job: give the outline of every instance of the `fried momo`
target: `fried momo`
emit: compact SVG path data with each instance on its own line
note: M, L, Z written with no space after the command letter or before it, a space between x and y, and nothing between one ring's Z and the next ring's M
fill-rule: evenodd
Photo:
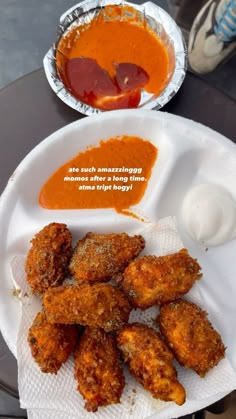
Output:
M31 353L34 359L39 366L42 372L47 373L52 373L57 374L57 372L60 368L62 364L66 362L74 348L76 343L79 330L75 325L50 324L46 319L44 311L38 313L28 333L28 341L31 351Z
M112 404L119 403L120 399L125 383L120 355L116 346L115 337L106 333L101 329L86 327L84 332L78 343L74 356L75 364L74 375L78 383L78 390L86 401L85 408L89 411L96 412L99 406L106 406Z
M26 279L33 293L38 294L43 294L48 288L60 285L68 274L68 269L69 263L72 253L72 237L71 233L65 224L55 223L51 223L43 228L31 241L32 245L27 256L25 265Z
M176 253L164 256L145 256L131 262L124 272L121 287L134 307L145 309L153 305L166 303L175 300L189 291L193 285L195 281L202 277L201 269L197 261L191 257L185 248Z
M118 333L117 338L118 347L122 353L125 360L128 364L130 372L134 375L138 382L141 383L146 390L150 391L153 397L165 401L172 401L181 406L185 401L186 396L184 387L177 381L177 374L173 364L174 356L155 330L143 324L137 323L125 325Z
M76 279L79 284L88 282L92 283L97 282L106 282L115 277L115 275L123 271L130 261L134 259L143 250L145 243L142 236L130 236L125 233L119 234L111 234L97 235L89 232L82 240L79 240L74 250L70 265L70 272Z
M106 331L118 330L128 320L131 309L129 302L123 292L109 284L98 283L91 285L87 284L79 287L69 285L48 289L43 298L43 304L47 318L50 323L75 324L86 326L100 327Z
M207 313L196 305L190 302L182 300L163 305L160 310L158 321L160 325L160 329L168 344L180 364L185 367L192 369L203 378L208 371L218 364L221 359L225 356L225 348L219 333L213 327L207 318Z

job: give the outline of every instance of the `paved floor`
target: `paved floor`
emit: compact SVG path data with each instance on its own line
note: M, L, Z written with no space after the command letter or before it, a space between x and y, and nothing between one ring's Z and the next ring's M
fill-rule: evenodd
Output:
M42 66L42 59L54 40L60 15L66 10L75 4L75 0L0 0L0 88L19 77Z

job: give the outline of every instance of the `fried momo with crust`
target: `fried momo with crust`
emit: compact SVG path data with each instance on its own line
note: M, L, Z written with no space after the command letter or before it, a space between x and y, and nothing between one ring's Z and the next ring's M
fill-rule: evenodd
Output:
M109 284L98 283L93 285L87 284L79 287L73 286L64 286L48 289L43 298L43 304L47 318L50 323L75 324L79 324L85 326L99 327L107 331L117 330L128 320L131 309L129 302L123 292Z
M86 328L78 344L74 354L75 364L75 371L74 375L78 383L78 390L86 401L85 408L89 411L96 412L99 406L106 406L112 404L119 403L120 399L125 383L121 361L119 352L116 346L115 337L106 333L101 329L86 327Z
M193 303L182 300L178 300L161 307L158 319L161 331L179 363L183 366L192 369L203 378L208 371L218 364L221 359L225 356L225 347L219 334L212 326L207 317L207 313Z
M135 260L126 268L123 275L123 279L121 283L121 287L134 307L145 309L153 305L166 303L175 300L189 291L196 280L200 279L202 275L200 271L201 269L196 259L191 257L185 248L176 253L164 256L145 256Z
M165 401L172 401L181 406L185 401L186 396L184 387L178 382L176 370L172 364L174 357L172 353L156 331L146 325L138 323L134 323L125 325L118 333L117 338L118 347L122 353L125 360L128 364L130 372L134 375L138 382L141 383L146 390L150 391L153 397Z
M70 271L72 275L74 275L79 284L86 282L106 282L113 278L118 273L124 270L131 260L138 256L145 246L145 242L142 236L135 236L131 237L125 233L117 234L111 234L97 235L89 232L82 240L79 240L75 248L70 264Z
M44 293L48 288L60 285L63 281L68 273L68 267L72 252L72 237L71 233L65 224L57 223L51 223L43 228L40 232L37 233L31 241L32 245L28 253L25 265L26 279L33 293L38 294Z
M31 351L31 353L34 359L39 366L42 372L47 373L52 373L57 374L58 371L63 363L65 363L74 349L76 343L79 330L76 326L71 325L51 324L46 320L45 314L43 311L38 313L28 333L28 341Z

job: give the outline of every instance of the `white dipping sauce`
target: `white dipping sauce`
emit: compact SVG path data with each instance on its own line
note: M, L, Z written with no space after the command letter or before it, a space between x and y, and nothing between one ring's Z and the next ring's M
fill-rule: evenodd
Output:
M184 199L182 207L182 220L185 227L191 237L196 240L206 245L219 245L236 237L236 203L229 192L224 187L211 184L200 184L195 186L189 191Z

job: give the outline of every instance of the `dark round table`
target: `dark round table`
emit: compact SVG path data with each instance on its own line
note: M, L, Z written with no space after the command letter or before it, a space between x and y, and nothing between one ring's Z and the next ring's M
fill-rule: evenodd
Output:
M66 106L51 90L44 75L42 68L17 80L0 91L0 145L1 155L0 178L0 193L2 192L9 178L19 163L32 148L57 129L84 116ZM210 86L195 75L188 73L181 89L163 110L178 115L197 121L221 133L236 143L236 103L224 94ZM17 363L0 334L0 390L8 392L14 397L18 397L17 380ZM222 410L222 402L217 411Z

